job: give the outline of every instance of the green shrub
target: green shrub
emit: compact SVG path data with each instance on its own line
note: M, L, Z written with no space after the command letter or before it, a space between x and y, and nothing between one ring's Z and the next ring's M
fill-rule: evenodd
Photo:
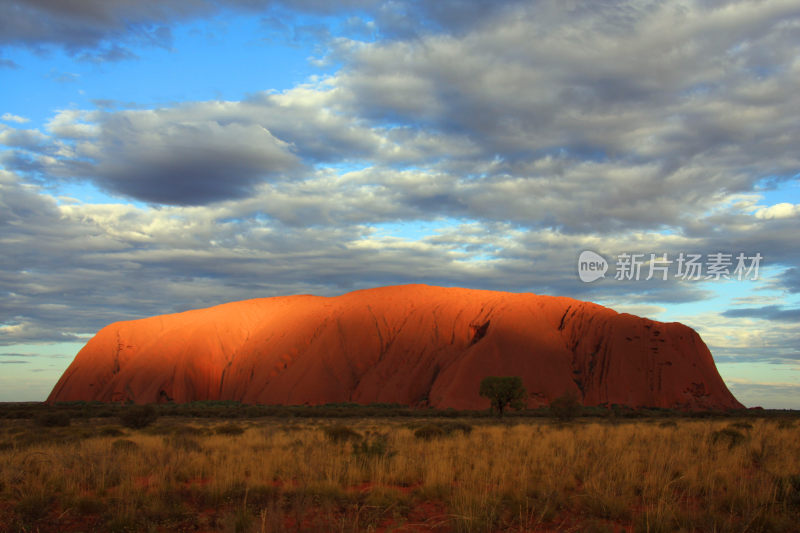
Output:
M70 425L71 419L68 413L52 411L47 411L36 416L35 421L38 426L45 427L65 427Z
M445 422L439 425L446 434L450 435L456 432L460 432L465 435L469 435L472 431L473 427L469 424L463 422L453 421Z
M119 513L115 513L104 523L104 531L111 533L127 533L131 532L142 531L142 520L135 510L131 509L127 509Z
M146 428L142 428L142 432L149 435L169 436L177 433L177 428L173 424L160 422L150 425Z
M126 427L134 429L139 429L150 425L157 420L158 414L155 408L151 405L134 405L126 407L120 415L120 422Z
M615 529L610 525L598 519L592 519L584 525L584 533L614 533Z
M429 423L417 428L414 432L415 437L425 440L430 440L436 438L451 436L459 432L465 435L470 434L473 428L470 424L457 421L447 421L440 423Z
M574 392L568 392L550 402L550 411L552 415L562 421L571 420L580 415L582 406L577 396Z
M365 459L377 457L391 456L395 454L388 451L388 436L384 434L378 434L367 438L357 443L353 443L353 455L360 458Z
M712 441L715 445L719 442L728 444L729 449L745 441L745 435L737 430L730 427L727 427L723 429L712 432Z
M118 439L112 442L112 450L116 452L130 452L135 451L139 449L139 445L135 442L127 439Z
M446 435L446 431L437 425L431 424L427 424L415 430L414 435L416 438L424 440L430 440L442 437Z
M790 504L800 508L800 474L793 474L781 479L780 484L782 488L783 498Z
M634 522L633 533L672 533L679 530L677 526L676 520L672 513L668 512L663 513L646 510L637 517Z
M79 515L96 515L100 514L106 510L106 503L101 499L97 497L87 496L79 497L75 503L75 507Z
M223 519L223 523L226 531L232 531L235 533L245 533L251 531L256 521L255 518L249 510L245 507L241 507L234 510L226 512Z
M229 423L215 428L215 433L219 435L239 435L244 433L245 429L240 426L235 424Z
M341 425L327 426L323 430L328 439L333 442L345 442L351 440L362 440L362 435L347 426Z
M198 427L191 425L180 425L173 428L172 434L176 435L195 436L208 436L211 432L208 428L204 428Z
M182 450L188 452L202 452L202 447L199 441L189 436L180 434L172 435L163 437L165 445L169 446L169 447Z
M30 494L22 497L16 505L15 511L23 521L29 522L38 520L44 517L48 512L52 499L51 497L43 494Z

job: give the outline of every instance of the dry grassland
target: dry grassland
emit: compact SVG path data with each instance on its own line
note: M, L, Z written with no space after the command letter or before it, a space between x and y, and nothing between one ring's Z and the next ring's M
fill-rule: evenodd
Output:
M29 420L6 420L0 429L0 522L7 531L234 531L238 532L335 531L347 532L396 531L485 532L504 531L769 532L800 531L800 424L789 420L644 420L616 423L586 419L562 425L549 420L518 420L510 424L484 420L430 421L361 419L348 421L259 419L230 422L162 418L153 426L136 431L95 419L66 427L37 427Z

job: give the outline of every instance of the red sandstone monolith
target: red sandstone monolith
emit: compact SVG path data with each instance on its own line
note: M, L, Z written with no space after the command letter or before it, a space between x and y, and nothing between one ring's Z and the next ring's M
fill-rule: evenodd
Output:
M247 403L294 405L336 402L383 402L442 408L487 409L489 401L478 394L480 380L487 376L520 375L529 394L528 407L542 406L566 392L575 392L585 405L613 405L691 409L742 408L721 379L708 348L694 330L680 323L661 323L570 298L418 285L407 285L357 291L331 298L306 295L255 299L186 312L111 324L98 332L77 355L51 393L47 401L133 401L139 403L172 401L231 400Z

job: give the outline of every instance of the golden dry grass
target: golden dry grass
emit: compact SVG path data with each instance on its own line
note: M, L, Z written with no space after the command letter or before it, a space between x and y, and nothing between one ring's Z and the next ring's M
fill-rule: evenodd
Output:
M543 419L509 424L483 421L467 434L458 431L430 440L416 438L410 421L364 419L345 422L364 439L330 438L330 421L253 420L236 422L245 432L219 422L162 419L156 427L113 435L118 428L100 428L90 423L63 428L36 428L27 421L7 421L0 431L0 522L11 531L608 531L666 532L677 531L796 531L800 522L800 425L759 419L735 425L729 420L680 420L675 424L649 420L621 423L582 421L561 425Z

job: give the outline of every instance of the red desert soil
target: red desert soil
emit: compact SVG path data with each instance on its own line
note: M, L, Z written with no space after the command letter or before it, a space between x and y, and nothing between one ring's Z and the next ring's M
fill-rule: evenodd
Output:
M331 298L306 295L254 299L198 310L110 324L85 345L56 385L47 401L133 401L139 403L171 401L230 400L252 403L292 405L337 402L384 402L441 408L484 409L489 401L477 395L481 379L493 375L519 375L530 395L528 407L540 406L571 390L587 405L616 404L638 407L705 409L741 408L720 377L708 348L694 330L680 323L660 323L571 298L417 285L405 285L357 291Z

